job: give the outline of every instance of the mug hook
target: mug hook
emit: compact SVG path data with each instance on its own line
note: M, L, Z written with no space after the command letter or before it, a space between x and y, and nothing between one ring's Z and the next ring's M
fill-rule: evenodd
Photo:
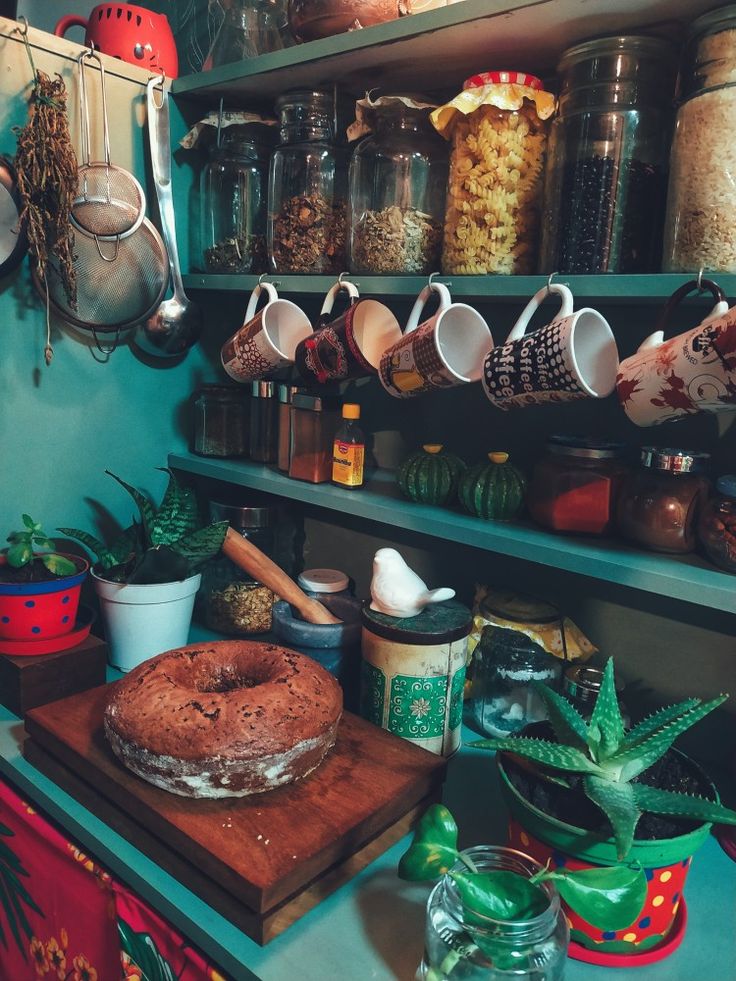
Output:
M339 274L337 281L339 285L342 285L344 280L343 278L350 275L349 271L344 271Z
M434 277L441 275L441 273L437 271L430 273L428 280L428 284L431 288L433 281Z
M268 273L261 273L259 276L257 285L260 286L262 285L267 274Z
M550 294L553 282L553 278L557 275L557 272L553 272L549 274L547 282L547 293Z
M29 24L26 16L22 14L18 16L17 21L22 24L22 27L16 27L15 29L21 36L24 40L28 36Z
M699 269L696 282L697 288L699 293L701 293L705 290L702 284L702 280L704 271L704 266L701 266Z

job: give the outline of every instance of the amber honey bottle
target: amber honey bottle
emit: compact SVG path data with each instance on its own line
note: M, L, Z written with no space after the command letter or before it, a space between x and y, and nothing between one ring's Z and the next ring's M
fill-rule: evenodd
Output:
M343 423L336 433L333 446L332 481L336 485L350 489L357 489L364 484L365 437L357 422L360 417L360 406L353 403L345 403L342 409Z

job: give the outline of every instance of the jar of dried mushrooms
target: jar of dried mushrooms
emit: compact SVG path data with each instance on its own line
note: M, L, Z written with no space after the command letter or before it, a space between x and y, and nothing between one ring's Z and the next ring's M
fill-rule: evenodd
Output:
M363 136L352 156L349 173L350 199L348 223L349 267L352 273L425 275L439 269L449 154L447 145L430 124L429 111L436 106L419 97L396 95L361 99L356 104L356 123L347 131L351 140Z
M553 94L545 91L539 78L520 72L488 72L468 78L459 96L430 114L435 128L452 142L443 242L442 271L446 274L529 274L535 272L539 245L544 165L548 123L555 106Z
M280 143L271 156L269 175L268 253L271 271L281 273L339 273L346 268L346 249L347 148L336 139L335 113L333 95L327 92L301 90L282 95L275 104L280 123Z

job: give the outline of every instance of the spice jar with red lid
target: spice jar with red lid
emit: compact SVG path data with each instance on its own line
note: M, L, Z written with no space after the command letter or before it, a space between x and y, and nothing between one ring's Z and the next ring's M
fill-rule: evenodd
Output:
M554 435L549 438L544 456L536 463L527 494L527 507L532 518L540 524L554 531L598 535L605 535L613 531L618 494L629 469L622 460L623 444L587 437Z
M703 508L698 525L698 538L707 557L720 568L732 573L736 573L736 474L720 476L716 482L717 494L708 501Z
M707 499L710 484L705 474L710 458L709 454L674 448L642 447L640 459L640 468L629 476L622 487L617 510L618 526L623 537L652 550L671 553L686 553L694 550L697 543L696 530L700 512Z

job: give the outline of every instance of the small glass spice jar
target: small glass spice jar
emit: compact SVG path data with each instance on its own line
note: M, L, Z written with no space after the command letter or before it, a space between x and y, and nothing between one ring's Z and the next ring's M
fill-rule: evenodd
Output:
M549 900L547 908L537 916L527 920L499 920L474 914L471 922L465 923L463 906L457 885L449 875L445 875L430 893L427 905L424 956L416 977L422 981L455 977L469 981L558 981L563 979L569 941L569 927L556 889L550 881L538 884ZM474 846L463 851L479 872L504 871L530 877L541 870L542 866L529 856L510 848L490 846ZM451 871L467 871L467 867L458 860Z
M698 526L698 537L705 554L714 564L728 572L736 573L736 474L720 476L716 482L716 494L703 507Z
M642 447L639 467L626 479L620 493L617 511L618 527L622 537L652 550L670 553L686 553L694 550L697 543L697 523L700 511L707 498L710 486L705 474L710 454L681 449Z
M293 396L290 408L290 430L289 477L314 483L326 482L331 480L333 443L339 423L339 399L310 395L298 391Z
M194 405L194 452L204 456L229 457L248 455L248 402L247 395L241 387L218 384L203 384L198 390Z
M346 262L346 209L348 168L347 151L336 139L334 99L331 93L317 91L301 90L281 96L275 104L280 121L280 144L274 151L270 160L267 241L270 267L273 272L329 274L344 271Z
M278 403L275 397L275 384L270 381L252 381L251 386L250 434L250 458L255 461L266 463L276 463L278 456Z
M381 96L373 102L368 96L356 104L356 115L363 119L370 132L357 146L352 156L349 171L350 190L348 219L349 267L352 273L377 274L428 274L439 268L448 168L448 147L431 125L428 112L434 107L422 97L398 96Z
M484 72L465 81L463 91L449 103L435 110L431 116L435 128L452 142L443 240L442 271L446 274L529 274L536 271L542 206L543 172L548 126L555 104L553 94L544 91L541 80L524 72Z
M618 494L629 469L622 461L623 448L620 444L594 438L562 435L554 435L549 438L545 454L535 465L527 493L527 507L531 517L541 525L554 531L598 535L608 535L614 528Z

